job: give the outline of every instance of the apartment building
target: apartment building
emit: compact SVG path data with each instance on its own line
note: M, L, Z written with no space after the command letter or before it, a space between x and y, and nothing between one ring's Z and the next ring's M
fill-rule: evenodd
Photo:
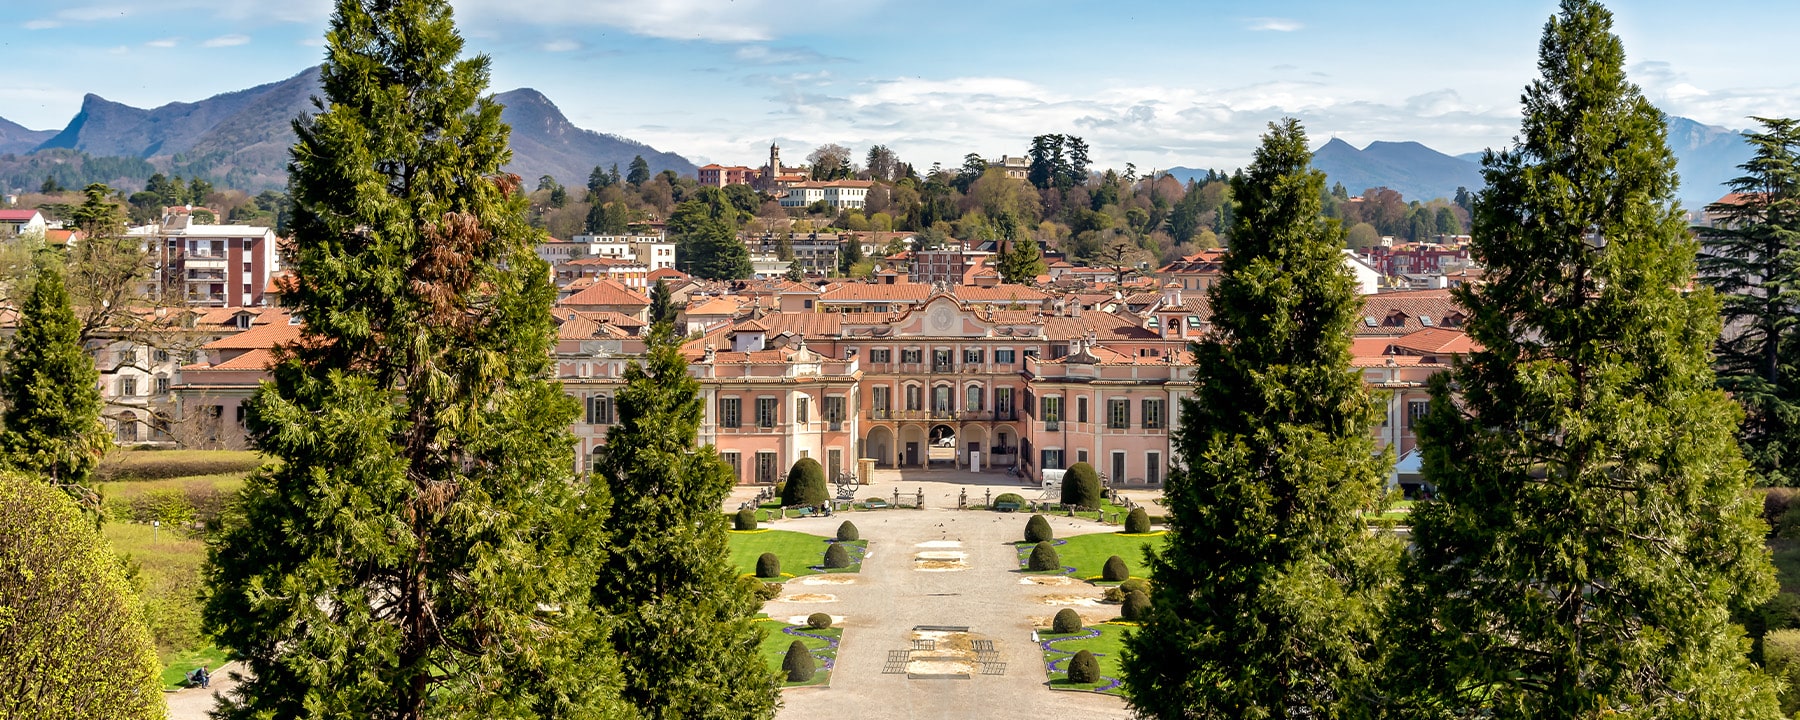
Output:
M127 236L139 238L159 260L162 271L156 279L156 293L166 300L197 307L257 307L266 304L265 292L270 280L280 269L277 237L271 228L248 225L220 225L199 223L186 208L170 208L159 223L127 229Z

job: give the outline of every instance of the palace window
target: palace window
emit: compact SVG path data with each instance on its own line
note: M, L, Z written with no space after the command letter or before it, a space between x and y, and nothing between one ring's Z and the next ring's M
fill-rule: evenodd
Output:
M1128 429L1130 425L1130 400L1120 399L1109 400L1108 415L1108 427L1112 429Z

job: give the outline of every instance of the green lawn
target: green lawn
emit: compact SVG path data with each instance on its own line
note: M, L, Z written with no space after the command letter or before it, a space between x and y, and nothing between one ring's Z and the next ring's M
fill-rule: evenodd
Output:
M136 502L155 496L186 506L181 516L202 520L216 514L242 487L245 475L263 462L257 453L241 451L129 450L109 452L100 473L113 481L98 483L109 516L102 532L118 554L129 559L164 670L163 681L171 688L184 680L186 672L203 663L216 671L227 655L202 635L200 628L200 569L206 554L205 538L193 531L166 523L160 529L132 519L145 511Z
M1160 549L1165 541L1163 531L1158 531L1148 535L1130 535L1120 532L1077 535L1066 538L1064 543L1056 546L1062 565L1075 567L1072 577L1098 582L1106 560L1113 555L1118 555L1125 561L1133 577L1150 577L1142 548L1153 547ZM1019 549L1020 566L1024 567L1033 545L1021 542L1016 544Z
M1121 655L1127 624L1102 623L1072 634L1040 633L1040 643L1066 638L1079 637L1089 634L1089 630L1098 630L1100 634L1091 638L1058 643L1043 651L1044 662L1048 665L1054 661L1058 670L1066 670L1067 660L1081 650L1088 650L1096 656L1103 678L1121 678ZM1122 691L1112 679L1103 679L1100 683L1084 684L1068 683L1065 673L1046 668L1052 690L1064 690L1098 692L1122 696Z
M200 665L205 665L214 676L215 680L223 678L217 674L219 669L227 660L227 654L218 648L209 645L201 647L172 653L164 654L162 658L164 665L161 677L165 689L178 689L186 683L186 674Z
M764 618L757 621L766 633L759 650L768 664L776 673L781 673L787 651L793 641L799 639L816 657L821 655L835 660L836 650L826 641L809 637L798 637L782 632L790 625L779 620ZM796 687L820 685L828 683L829 673L823 661L818 661L817 670L810 681L802 683L783 683L783 687ZM835 627L823 630L805 630L810 633L830 637L841 641L843 629Z
M825 537L791 531L759 529L747 532L729 531L730 560L741 574L755 573L757 557L766 552L772 552L780 559L782 572L789 576L801 576L826 572L856 572L860 570L861 551L866 549L866 541L860 540L845 544L855 547L850 551L852 563L849 568L830 570L814 570L810 566L821 564L826 549L832 541Z

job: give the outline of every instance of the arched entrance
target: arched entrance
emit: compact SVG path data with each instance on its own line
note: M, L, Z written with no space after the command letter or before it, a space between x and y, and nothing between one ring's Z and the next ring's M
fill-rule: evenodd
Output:
M876 426L870 429L864 446L865 450L865 457L874 459L879 466L891 466L894 461L895 438L892 430L884 426Z
M953 467L957 465L958 455L956 428L946 424L940 424L932 427L929 434L929 448L928 453L929 465L935 466L941 464Z
M984 470L994 465L987 446L987 432L982 426L970 424L963 427L961 434L957 437L959 466L973 470Z
M899 444L895 447L899 453L895 459L896 465L904 467L917 467L926 464L928 442L925 429L919 425L904 425L899 432Z

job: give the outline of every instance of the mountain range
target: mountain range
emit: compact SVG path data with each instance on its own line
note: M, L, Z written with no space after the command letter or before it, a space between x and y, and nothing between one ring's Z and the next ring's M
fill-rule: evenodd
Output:
M1451 199L1460 186L1473 191L1486 185L1480 173L1481 152L1451 156L1416 142L1375 141L1360 150L1341 139L1332 138L1314 152L1312 167L1326 173L1328 184L1341 182L1352 196L1369 188L1385 186L1401 193L1407 200ZM1677 157L1677 169L1682 182L1677 196L1685 209L1697 212L1726 193L1725 182L1741 174L1738 166L1748 160L1752 151L1738 131L1700 123L1685 117L1667 116L1669 147ZM1167 171L1182 182L1207 175L1207 170L1176 167Z
M20 172L27 172L25 183L35 184L44 168L61 169L74 160L132 176L142 171L143 163L93 163L94 157L145 160L154 170L211 179L216 185L254 191L285 186L288 150L295 140L291 122L302 113L315 111L311 99L322 94L317 66L284 80L189 103L171 103L152 109L136 108L88 94L78 114L60 131L32 131L0 118L0 175L18 185ZM691 175L696 167L684 158L623 137L586 130L573 125L551 101L536 90L522 88L497 94L494 99L503 105L502 119L511 126L512 161L504 169L525 178L529 187L542 175L550 175L567 185L583 185L593 166L627 166L634 156L642 155L654 173L667 169ZM140 185L143 177L92 177L63 182L71 187L89 179L130 186Z

